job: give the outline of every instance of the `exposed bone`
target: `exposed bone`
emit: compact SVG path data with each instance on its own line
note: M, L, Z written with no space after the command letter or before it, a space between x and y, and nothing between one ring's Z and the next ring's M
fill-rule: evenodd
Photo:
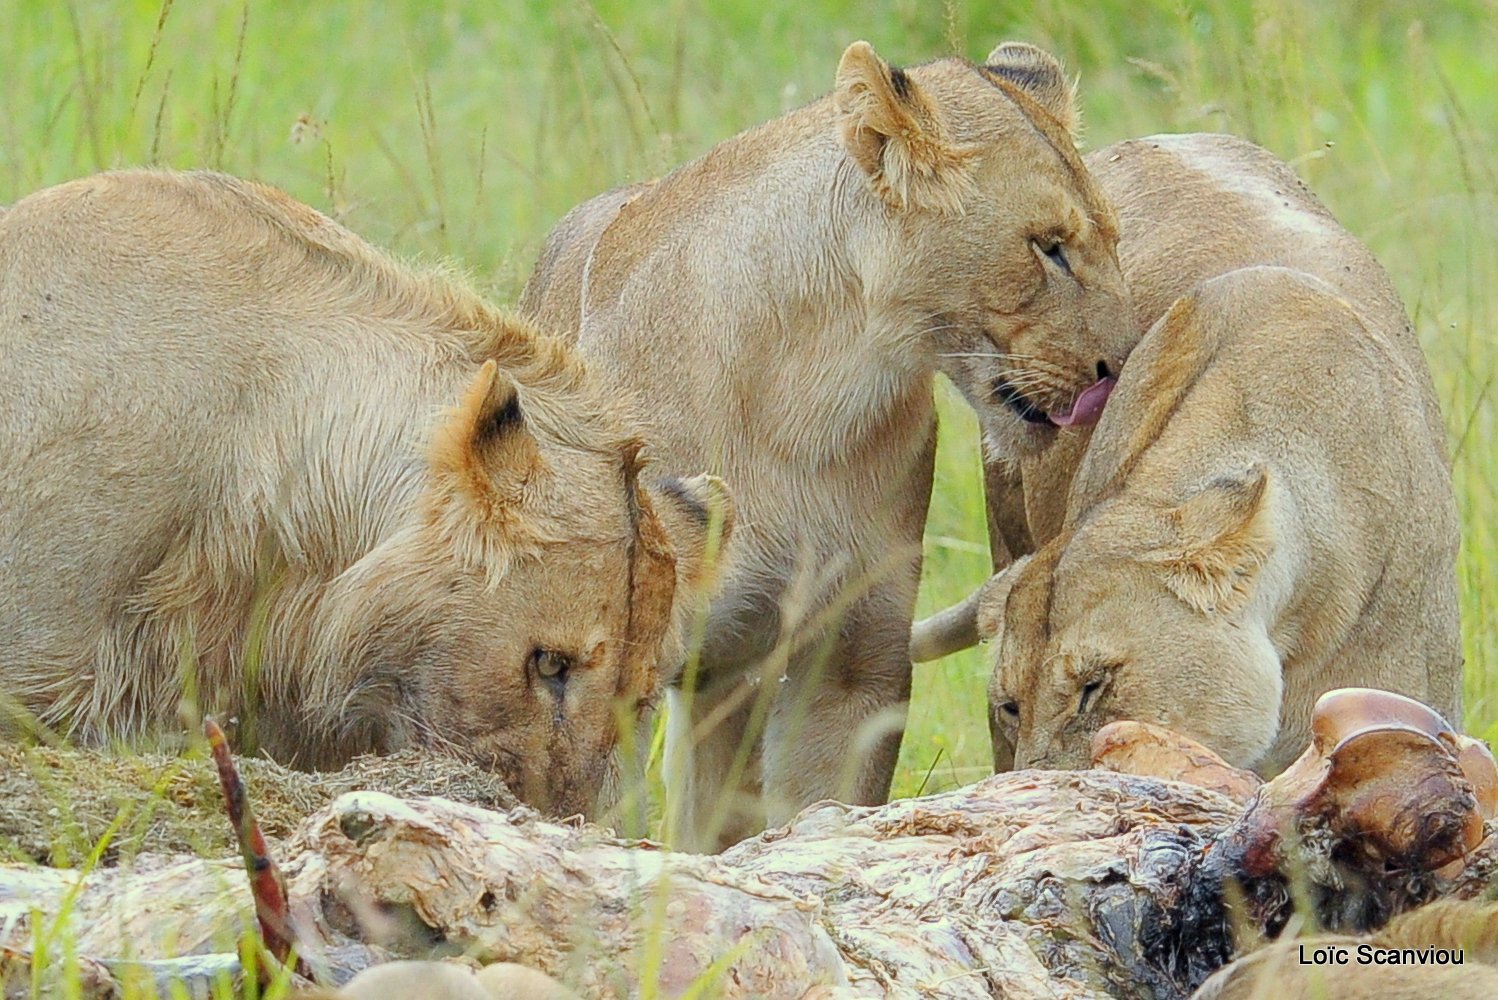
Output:
M403 801L378 793L350 793L314 815L284 853L291 907L315 968L362 945L364 961L460 952L480 962L518 961L547 973L584 997L679 996L706 977L717 996L799 999L816 986L844 988L859 996L1106 998L1112 979L1152 960L1131 944L1132 964L1121 964L1111 942L1134 940L1143 916L1180 896L1177 884L1200 858L1208 837L1236 816L1232 802L1191 786L1103 773L1018 772L941 795L872 808L825 804L806 810L793 824L714 857L678 854L606 836L595 828L546 823L524 808L500 815L435 799ZM168 867L97 871L87 876L65 927L81 954L153 958L196 950L227 952L253 923L253 910L238 863L189 860ZM28 886L26 905L0 914L15 942L29 941L29 908L57 915L78 874L55 871ZM182 901L176 912L139 906L143 898ZM13 869L0 868L0 899L5 899Z
M1457 759L1476 796L1480 813L1486 821L1498 816L1498 765L1488 745L1483 741L1464 735L1456 735L1456 743L1458 748Z
M1238 852L1234 860L1244 874L1261 877L1280 869L1297 843L1312 833L1332 835L1372 870L1431 871L1455 861L1476 847L1483 837L1483 820L1473 788L1456 757L1462 751L1451 728L1437 713L1404 696L1368 689L1340 689L1321 696L1312 713L1312 744L1290 768L1264 786L1244 816L1226 835Z
M1107 724L1094 735L1091 748L1092 766L1121 773L1171 778L1209 789L1245 806L1264 782L1256 773L1229 765L1218 755L1198 742L1156 725L1126 720Z

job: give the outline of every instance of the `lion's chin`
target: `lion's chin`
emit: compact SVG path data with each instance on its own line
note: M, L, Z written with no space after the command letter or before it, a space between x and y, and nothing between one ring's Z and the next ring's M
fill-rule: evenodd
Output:
M987 450L992 454L1016 460L1024 456L1033 456L1045 452L1056 439L1060 429L1047 420L1041 423L1033 423L1020 420L1006 409L1002 413L993 414L983 421L983 434Z

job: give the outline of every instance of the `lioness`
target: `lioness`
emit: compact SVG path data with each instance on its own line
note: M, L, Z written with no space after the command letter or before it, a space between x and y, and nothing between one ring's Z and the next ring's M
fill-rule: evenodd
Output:
M996 767L1085 767L1092 735L1108 721L1130 719L1162 725L1202 742L1236 765L1274 774L1294 759L1309 738L1309 714L1318 696L1333 687L1366 686L1401 692L1460 719L1461 652L1454 567L1458 540L1456 512L1442 438L1423 417L1429 394L1425 367L1413 368L1405 346L1320 278L1286 268L1259 265L1213 278L1178 300L1133 351L1077 473L1061 534L990 581L979 605L980 630L997 635L990 695Z
M563 345L500 313L440 274L409 272L318 213L270 188L220 175L130 171L83 179L27 197L0 217L0 682L13 730L40 725L92 742L170 726L184 697L240 719L242 736L284 761L321 768L360 753L416 745L454 747L494 766L528 800L561 812L586 811L607 774L619 703L629 712L657 691L661 661L680 658L675 617L702 570L709 505L723 503L716 480L642 482L629 408Z
M1498 905L1467 900L1443 899L1397 916L1381 929L1367 936L1329 935L1283 939L1243 956L1216 972L1193 995L1192 1000L1334 1000L1488 1000L1498 994Z
M1141 337L1177 299L1206 280L1239 268L1261 264L1291 267L1322 278L1356 306L1397 349L1424 390L1418 412L1436 442L1445 432L1427 365L1393 283L1369 250L1334 218L1289 166L1267 151L1241 138L1218 134L1157 135L1120 142L1089 154L1085 163L1120 218L1119 257L1134 306L1137 334ZM1033 447L1011 453L990 446L984 450L990 545L996 571L1054 537L1061 530L1070 484L1091 436L1092 426L1038 429ZM935 658L976 643L976 591L967 602L917 624L911 650L917 661Z
M584 354L615 371L655 405L651 441L668 469L708 466L731 483L743 522L723 594L713 606L694 692L674 703L669 758L685 789L681 831L697 847L729 842L814 800L835 795L861 804L884 801L894 767L912 675L907 643L935 452L932 373L946 370L1008 448L1022 448L1053 421L1075 420L1077 399L1118 370L1134 332L1115 252L1115 218L1073 148L1074 95L1055 59L1027 45L1002 44L982 66L948 58L905 70L887 65L867 43L857 42L841 58L833 95L737 136L657 182L611 193L573 210L549 240L520 304L548 327L577 329ZM751 806L725 825L715 824L740 789Z

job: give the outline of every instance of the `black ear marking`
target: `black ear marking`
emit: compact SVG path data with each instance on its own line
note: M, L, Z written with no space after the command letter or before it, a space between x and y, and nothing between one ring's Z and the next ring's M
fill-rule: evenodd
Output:
M1241 471L1230 472L1217 475L1204 486L1201 492L1218 491L1234 499L1256 500L1265 487L1267 479L1267 470L1262 462L1254 462Z
M1010 41L1002 43L989 53L981 69L991 80L1004 83L1024 93L1046 110L1069 132L1075 132L1079 119L1074 91L1059 60L1048 52L1027 43Z
M661 492L690 514L699 527L705 527L710 523L711 511L703 498L692 491L690 487L680 478L672 477L661 480L658 485Z
M487 440L495 438L523 426L524 416L519 402L518 393L512 391L506 401L488 414L477 430L477 435L480 439Z
M491 360L485 364L479 379L480 385L487 377L488 385L483 391L482 401L477 405L469 434L473 444L478 446L497 441L522 429L525 422L525 416L520 402L518 385Z
M890 65L889 69L891 86L896 96L902 100L908 100L910 92L910 80L905 70L899 67Z
M984 67L989 73L1002 78L1020 88L1029 92L1043 91L1047 87L1055 86L1058 82L1057 76L1047 68L1030 65L1000 64L989 64Z

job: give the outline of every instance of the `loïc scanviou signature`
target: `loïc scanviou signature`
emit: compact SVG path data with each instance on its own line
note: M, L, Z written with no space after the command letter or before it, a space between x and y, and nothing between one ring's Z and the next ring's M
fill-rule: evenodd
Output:
M1313 966L1382 965L1427 966L1452 966L1464 964L1464 950L1432 947L1420 948L1392 948L1362 943L1355 945L1341 945L1309 946L1302 944L1299 948L1299 964Z

